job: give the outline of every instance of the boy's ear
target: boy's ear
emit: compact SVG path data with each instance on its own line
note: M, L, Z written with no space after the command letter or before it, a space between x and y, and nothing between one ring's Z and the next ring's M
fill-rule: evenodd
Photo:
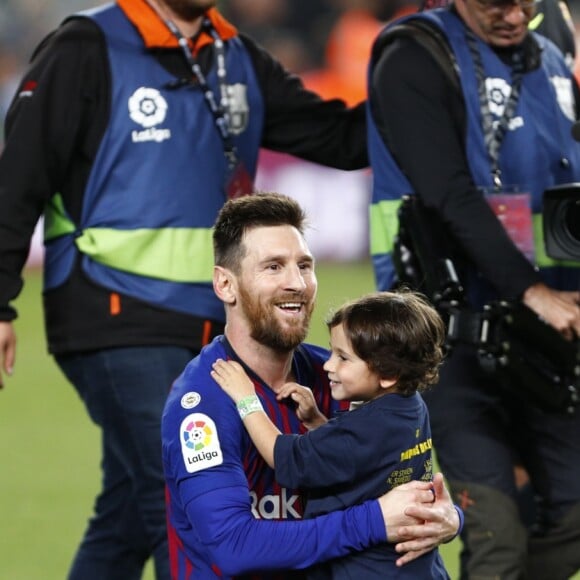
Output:
M389 389L396 385L397 381L397 379L393 379L382 378L379 382L381 388L385 389Z
M218 298L225 304L234 304L236 300L236 281L235 276L229 269L219 266L214 266L213 277L213 285L214 291Z

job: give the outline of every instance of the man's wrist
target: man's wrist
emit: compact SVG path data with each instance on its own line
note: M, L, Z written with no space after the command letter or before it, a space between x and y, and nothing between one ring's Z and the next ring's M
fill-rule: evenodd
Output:
M452 541L458 536L459 536L463 528L464 522L464 515L463 511L458 505L454 504L453 506L457 513L459 519L459 523L458 528L455 534L449 539L442 543L448 543Z

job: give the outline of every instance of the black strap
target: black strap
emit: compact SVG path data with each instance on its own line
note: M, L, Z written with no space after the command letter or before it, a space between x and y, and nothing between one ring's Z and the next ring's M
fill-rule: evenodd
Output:
M209 84L199 64L194 57L189 46L188 40L183 35L175 23L168 18L162 16L167 27L178 42L184 57L201 89L209 109L213 116L217 128L224 144L224 153L227 159L230 172L236 167L238 162L237 153L229 127L229 116L227 92L227 74L225 60L225 49L223 41L219 36L209 19L205 17L202 23L202 29L209 33L213 37L216 57L217 74L220 91L219 103Z
M512 68L511 91L507 102L504 107L503 113L498 123L494 123L494 119L489 106L488 94L486 86L486 76L476 37L470 29L466 28L465 34L469 49L474 65L478 88L484 139L491 163L491 170L495 188L498 190L502 187L501 172L499 168L499 152L510 121L514 116L519 101L521 85L523 80L524 68L523 56L520 50L514 50L512 58Z
M410 37L429 52L440 67L447 79L456 90L461 91L460 78L460 70L455 56L445 36L436 26L421 19L411 19L403 23L398 24L390 28L383 36L381 46L381 51L385 45L400 37Z

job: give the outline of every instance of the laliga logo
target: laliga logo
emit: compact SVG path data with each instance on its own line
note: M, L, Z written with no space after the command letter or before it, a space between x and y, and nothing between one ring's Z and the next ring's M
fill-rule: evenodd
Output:
M508 99L511 92L511 87L504 79L498 78L486 78L486 85L489 107L492 114L498 117L501 117Z
M184 443L189 448L198 451L202 449L210 444L213 433L210 427L203 421L193 421L187 425L183 433Z
M223 463L223 454L221 450L218 433L214 422L208 415L201 413L192 413L183 420L180 427L180 433L182 456L186 470L190 473L194 473Z
M129 99L128 105L131 119L146 128L152 127L163 122L165 118L167 109L167 103L158 90L151 88L141 87L135 91Z
M490 113L495 117L493 124L495 129L499 123L498 119L502 117L512 91L511 85L501 78L487 78L485 82L489 109ZM510 119L508 123L508 128L513 131L525 124L521 114Z
M163 122L166 117L168 106L167 102L157 89L144 87L139 87L128 100L129 118L146 129L142 131L132 131L132 138L133 142L140 142L153 141L160 142L170 138L171 134L170 129L158 129L154 127Z

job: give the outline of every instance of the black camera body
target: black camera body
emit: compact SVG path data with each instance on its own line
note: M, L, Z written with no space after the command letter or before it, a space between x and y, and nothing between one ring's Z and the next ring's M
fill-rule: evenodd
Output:
M580 183L571 183L550 188L545 191L543 197L543 225L545 249L548 256L557 260L567 260L576 261L580 260Z
M568 341L521 302L497 301L484 306L480 339L478 346L478 361L483 369L497 378L503 387L516 393L532 402L545 411L574 414L580 404L580 345L577 340Z
M453 259L455 252L453 246L439 217L433 210L427 209L415 195L404 195L398 212L399 230L394 247L393 258L399 281L423 293L431 299L436 306L441 302L462 301L464 290L455 271Z

